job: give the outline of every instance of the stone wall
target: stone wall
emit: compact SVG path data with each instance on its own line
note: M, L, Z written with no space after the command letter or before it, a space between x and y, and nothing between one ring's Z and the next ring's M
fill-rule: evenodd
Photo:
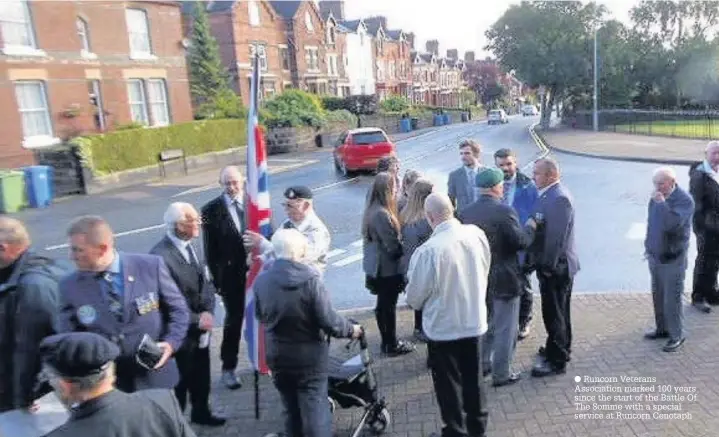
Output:
M53 168L52 182L53 186L53 197L59 197L77 194L85 194L85 188L82 165L80 163L78 151L75 147L65 146L54 147L38 149L35 150L35 159L38 165L49 166Z

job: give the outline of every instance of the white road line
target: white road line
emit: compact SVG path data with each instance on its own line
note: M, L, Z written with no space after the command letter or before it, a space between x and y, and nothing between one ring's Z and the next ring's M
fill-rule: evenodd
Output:
M328 259L342 254L346 253L346 250L342 249L333 249L326 254L326 258Z
M336 262L331 265L333 266L340 267L348 265L358 261L362 260L364 254L360 253L348 257Z
M362 247L363 243L363 242L362 238L351 243L350 246L355 247Z
M332 183L318 187L312 189L313 192L324 190L336 186L348 183L356 180L359 179L359 176L356 177Z
M645 238L647 225L643 222L634 222L631 226L625 235L625 238L631 240L642 240Z
M156 225L143 228L135 229L128 231L121 232L114 235L116 238L129 235L137 234L154 230L162 228L166 226L165 224ZM68 244L59 244L61 245L49 246L44 249L49 251L56 250L70 247Z

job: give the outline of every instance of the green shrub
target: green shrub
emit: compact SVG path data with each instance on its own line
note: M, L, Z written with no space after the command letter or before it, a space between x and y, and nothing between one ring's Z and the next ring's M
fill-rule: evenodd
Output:
M345 98L329 96L325 96L321 98L322 107L327 111L348 110Z
M264 106L265 113L263 122L268 128L275 127L297 127L304 126L321 127L324 122L324 111L319 97L315 95L299 90L286 90L281 94L267 101Z
M169 149L183 149L187 157L215 151L219 151L246 145L246 134L247 129L245 120L231 119L227 120L209 120L170 125L166 127L131 129L73 139L80 149L83 163L97 175L103 175L157 164L157 156L161 151Z
M404 97L396 95L391 95L386 98L380 102L380 108L382 112L389 113L400 113L405 112L411 107L409 100Z
M140 123L136 122L130 122L130 123L119 125L115 127L115 130L118 131L122 130L139 129L144 127L144 125Z
M244 106L240 97L232 91L228 89L215 95L212 100L201 105L197 109L195 119L245 119L247 116L247 111Z
M326 121L329 123L345 123L351 125L356 125L357 121L357 117L349 111L345 110L338 110L334 111L326 112Z

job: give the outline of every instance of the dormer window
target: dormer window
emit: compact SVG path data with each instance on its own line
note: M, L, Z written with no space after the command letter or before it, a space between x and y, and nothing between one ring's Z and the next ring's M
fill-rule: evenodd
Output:
M310 13L308 12L310 11L305 11L305 23L306 27L309 32L314 32L314 28Z
M249 21L251 26L260 26L260 13L258 3L254 0L250 0L248 3L248 7Z
M335 27L331 25L328 25L327 30L327 44L330 45L334 45L336 41L336 34Z

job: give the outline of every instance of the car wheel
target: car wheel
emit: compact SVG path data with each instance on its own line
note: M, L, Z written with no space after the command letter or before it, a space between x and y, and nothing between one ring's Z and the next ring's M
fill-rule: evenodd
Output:
M341 167L338 160L336 156L335 156L333 160L334 162L334 166L335 170L339 173L341 173Z
M352 176L352 175L351 171L348 170L345 163L342 161L340 161L339 164L339 173L343 176L348 178Z

